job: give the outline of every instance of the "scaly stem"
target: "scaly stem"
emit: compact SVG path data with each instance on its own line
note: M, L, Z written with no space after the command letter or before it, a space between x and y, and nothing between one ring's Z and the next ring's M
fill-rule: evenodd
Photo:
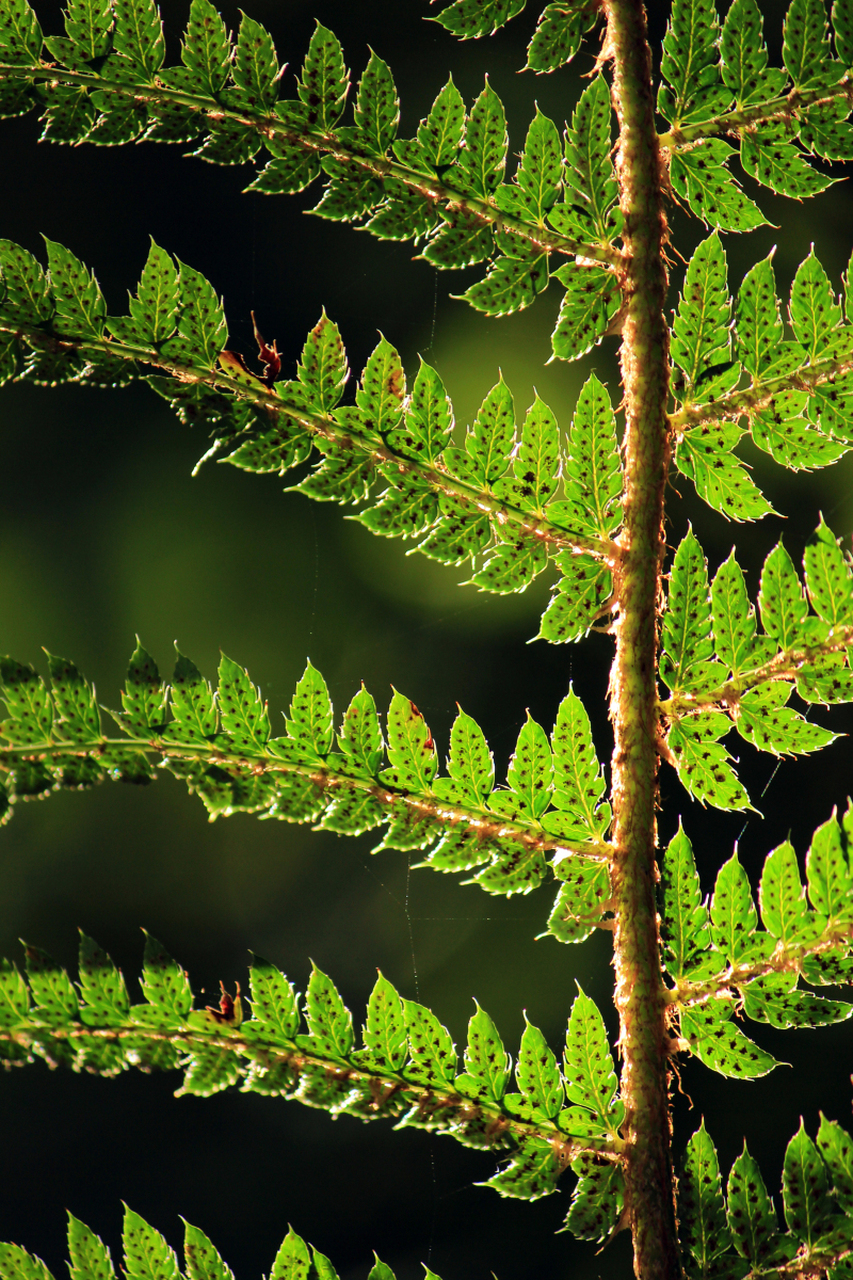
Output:
M681 1275L675 1226L667 1086L667 1039L655 896L657 729L656 691L657 615L663 549L663 500L669 452L667 433L668 335L662 310L667 282L663 253L666 234L645 11L639 0L604 0L608 25L606 49L614 60L614 99L620 127L617 162L625 246L623 286L627 303L621 357L626 423L624 450L626 480L623 558L616 569L617 623L610 710L614 724L613 791L615 813L613 874L615 1001L620 1019L620 1045L623 1061L621 1091L627 1110L625 1137L626 1212L633 1236L635 1274L642 1280L673 1280Z

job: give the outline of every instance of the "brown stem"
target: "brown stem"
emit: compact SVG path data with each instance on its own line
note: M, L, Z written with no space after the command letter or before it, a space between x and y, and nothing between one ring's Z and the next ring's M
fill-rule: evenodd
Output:
M676 1235L667 1084L667 1038L655 895L657 736L656 682L657 616L664 545L663 528L664 487L669 457L666 408L669 376L668 333L662 310L667 282L664 253L667 230L663 209L659 147L654 126L654 102L645 10L639 0L605 0L607 47L614 63L614 99L620 127L617 168L624 225L624 280L626 307L621 356L625 411L625 519L620 541L624 556L616 568L616 654L611 678L610 711L614 724L613 791L615 814L612 895L615 907L614 960L623 1065L621 1091L626 1107L626 1209L633 1236L635 1273L640 1280L675 1280L681 1273Z

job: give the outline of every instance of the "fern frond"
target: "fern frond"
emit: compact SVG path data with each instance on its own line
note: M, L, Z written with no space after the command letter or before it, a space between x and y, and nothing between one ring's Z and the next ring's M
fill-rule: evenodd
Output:
M48 38L43 59L38 22L25 0L1 0L0 5L0 83L4 88L3 114L14 115L42 106L45 140L116 145L139 139L198 144L194 154L214 164L254 164L263 147L268 154L247 190L263 194L296 193L321 177L327 181L315 214L336 220L358 221L379 238L426 240L425 257L445 269L491 259L496 252L537 265L514 269L520 281L535 277L538 288L547 284L549 253L575 255L613 265L620 259L611 235L575 238L547 225L540 211L501 200L513 190L501 184L506 146L503 105L488 83L468 115L452 81L443 89L414 139L397 139L400 105L391 69L374 53L358 84L352 125L342 123L350 82L341 47L333 33L318 23L296 83L297 98L281 101L279 60L264 26L244 14L235 44L210 0L193 0L178 67L164 67L162 27L155 5L109 0L98 6L95 26L77 21L73 7L66 20L66 36ZM530 55L542 71L595 20L595 9L561 16L564 6L552 6L547 26L557 28ZM537 289L495 298L491 285L468 300L494 315L528 305ZM528 155L528 168L535 183L543 181L545 158ZM562 174L559 160L549 179L557 193L565 180L571 193L571 173ZM504 275L498 256L491 270Z
M672 188L697 217L716 229L746 231L767 221L756 205L746 197L727 167L736 149L721 138L724 134L739 142L742 171L776 193L802 199L825 190L835 180L812 166L811 157L832 161L853 159L853 130L847 120L853 105L853 85L847 72L846 21L843 5L833 10L840 61L832 56L823 0L792 0L786 17L783 46L784 68L770 68L763 33L763 18L756 0L733 0L720 33L714 0L676 0L665 41L658 109L672 126L659 137L659 143L670 155Z
M310 663L295 690L282 737L273 736L265 703L244 669L223 654L216 691L190 660L179 653L171 685L162 682L154 661L138 643L130 662L121 711L109 712L126 736L110 737L103 732L95 692L72 663L49 654L51 689L30 666L0 658L0 693L8 713L0 728L0 769L6 780L3 796L7 818L15 801L43 796L56 789L85 787L110 779L142 783L152 780L156 763L180 778L203 800L211 819L243 812L300 823L309 822L344 835L388 827L377 849L429 850L422 865L446 872L474 872L473 881L491 893L528 893L545 880L551 854L558 878L566 878L566 851L597 867L597 898L577 904L588 934L606 906L609 806L603 799L606 783L593 746L587 712L572 690L561 703L550 742L543 729L528 716L510 762L506 787L495 788L492 755L477 723L460 709L452 729L447 776L437 777L439 759L430 731L414 703L395 691L383 734L372 696L363 688L353 697L335 736L331 703L324 679Z
M0 240L0 335L0 379L111 384L142 376L186 420L210 423L215 441L207 453L247 471L285 473L318 452L319 460L295 490L316 500L363 505L355 519L380 536L417 540L416 550L453 566L472 561L472 582L482 590L499 593L520 592L553 561L560 572L555 598L543 619L540 637L557 642L577 640L610 608L622 485L614 418L607 391L594 378L582 392L569 441L563 443L552 411L538 397L517 429L512 395L501 380L485 398L473 425L455 445L453 408L437 371L422 361L409 397L399 352L383 337L365 364L353 405L340 405L349 370L338 328L324 313L306 338L294 380L275 381L281 371L278 352L259 340L263 370L253 374L242 357L224 348L228 332L221 302L206 278L153 244L128 316L109 317L95 276L66 248L48 241L49 272L21 246ZM145 364L170 375L140 373Z
M153 1273L165 1280L233 1280L233 1273L205 1233L188 1222L184 1222L184 1272L179 1269L177 1256L163 1235L130 1208L125 1205L122 1238L124 1257L122 1272L130 1280L144 1280ZM115 1271L109 1249L89 1227L69 1213L68 1230L69 1269L74 1280L115 1280ZM271 1276L276 1280L340 1280L329 1259L290 1228L274 1259ZM37 1256L14 1244L0 1242L0 1273L23 1280L53 1280L52 1274ZM392 1269L375 1255L375 1263L368 1280L396 1280ZM441 1280L424 1263L425 1280Z
M676 441L675 462L679 471L694 482L698 493L714 508L735 521L757 519L773 510L733 451L743 433L740 423L743 419L756 445L789 471L826 467L847 453L853 443L853 326L813 250L799 266L791 286L788 309L791 338L786 338L770 255L746 273L735 304L734 345L729 317L734 303L728 291L726 258L716 231L698 247L688 267L674 327L673 359L680 371L675 384L681 405L669 418Z
M853 1140L837 1123L822 1116L816 1143L807 1135L803 1123L786 1148L782 1180L782 1202L787 1231L781 1232L775 1210L757 1163L746 1147L732 1166L724 1196L716 1148L703 1123L687 1144L683 1168L678 1178L678 1199L681 1243L690 1273L781 1277L805 1275L842 1275L853 1248L849 1170Z
M142 987L145 1003L130 1005L121 974L97 944L81 933L79 994L67 975L45 952L27 946L27 981L5 960L0 968L0 1058L19 1065L36 1057L96 1074L114 1075L132 1066L145 1070L185 1070L179 1095L207 1096L239 1083L242 1091L294 1099L317 1108L366 1120L391 1117L399 1127L412 1126L451 1136L466 1146L510 1153L511 1164L486 1183L503 1195L532 1200L553 1192L561 1174L582 1151L594 1152L605 1165L619 1158L624 1107L616 1088L615 1066L599 1010L581 991L569 1017L562 1073L537 1027L526 1024L513 1084L512 1064L492 1020L478 1004L470 1020L461 1072L451 1036L429 1009L402 997L381 973L368 1002L361 1046L357 1048L352 1016L330 978L314 965L304 999L272 964L255 956L250 971L252 1017L244 1018L239 986L233 998L223 987L220 1008L193 1009L193 994L185 973L157 941L146 934Z
M810 753L832 743L837 736L786 706L794 690L805 703L833 704L853 701L853 569L823 520L806 546L803 561L808 602L798 575L782 543L777 544L764 563L758 601L764 633L759 636L754 608L748 598L743 572L732 551L709 585L705 555L691 530L682 541L675 555L662 634L661 679L673 693L660 702L670 758L687 790L700 801L724 809L749 808L749 800L719 742L734 726L745 741L775 755Z
M836 813L815 831L805 863L807 886L802 885L796 852L788 841L769 853L761 874L758 899L762 929L747 875L735 852L719 871L709 907L703 904L691 842L680 828L664 855L661 894L664 965L674 984L667 994L672 1010L679 1012L681 1031L679 1047L692 1053L713 1070L741 1079L767 1074L778 1063L744 1035L731 1018L737 1009L751 1020L778 1028L819 1027L847 1020L853 1012L853 1004L820 996L799 986L801 978L811 986L853 986L853 884L847 850L853 825L853 805L839 818Z

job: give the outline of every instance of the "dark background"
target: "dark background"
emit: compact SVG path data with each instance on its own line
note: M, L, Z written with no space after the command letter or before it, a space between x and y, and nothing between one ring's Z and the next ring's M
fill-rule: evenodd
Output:
M309 653L341 710L363 678L383 706L393 683L419 703L444 751L457 700L484 725L501 779L526 707L548 727L571 679L589 707L600 754L611 750L605 703L610 641L596 634L577 649L528 644L547 596L545 584L503 600L457 585L463 577L345 521L343 511L281 493L281 481L211 464L189 475L207 445L144 386L118 391L12 386L3 390L0 650L44 667L41 646L74 659L114 706L136 632L169 673L173 640L212 678L221 649L246 666L280 716ZM2 835L1 952L19 958L18 936L47 948L73 969L78 925L102 942L129 976L139 972L144 925L188 967L195 989L244 979L248 947L276 961L303 990L311 958L334 978L359 1021L378 965L403 993L432 1006L462 1044L475 995L516 1050L525 1009L558 1049L577 980L602 1006L614 1034L607 936L571 948L535 938L548 914L552 888L506 902L424 871L409 875L406 854L370 855L371 835L355 841L240 815L208 826L202 805L167 776L151 788L106 787L21 807ZM172 1099L179 1077L99 1079L49 1072L40 1061L0 1082L0 1126L4 1135L0 1235L39 1252L58 1277L64 1273L64 1209L90 1223L117 1252L122 1198L179 1245L181 1215L205 1229L243 1280L268 1271L288 1223L330 1256L345 1279L366 1274L374 1247L403 1280L420 1275L419 1261L453 1278L630 1274L626 1235L601 1254L560 1234L568 1192L528 1206L475 1186L495 1170L495 1158L419 1132L367 1125L251 1094ZM225 298L232 345L251 353L250 309L284 353L288 377L306 332L326 305L359 371L380 330L399 347L413 377L419 352L439 368L464 424L502 369L522 413L537 389L567 427L580 381L592 367L617 387L613 339L578 366L546 365L559 288L516 317L487 321L453 299L479 272L440 275L402 247L305 215L319 190L294 198L241 195L251 170L215 168L162 145L109 149L38 146L35 118L2 122L4 191L1 233L41 254L40 232L65 243L96 271L112 311L119 313L147 255L148 235L206 274ZM410 136L450 71L470 104L487 71L508 108L512 150L519 150L536 100L558 123L570 114L593 55L554 77L517 76L536 10L488 41L461 45L424 17L421 3L253 0L251 14L270 26L281 56L298 69L316 17L338 33L356 78L372 47L390 62L403 96L401 136ZM704 1115L727 1171L745 1135L776 1190L785 1146L801 1115L814 1133L819 1107L845 1124L850 1118L850 1027L786 1035L758 1028L758 1041L792 1065L752 1084L728 1082L687 1061L675 1102L677 1151ZM812 831L847 794L849 750L843 739L814 758L780 765L738 742L733 748L764 820L701 810L663 770L661 840L669 840L682 814L708 889L735 840L755 885L765 854L790 832L802 856ZM853 508L849 457L823 473L794 477L746 452L779 512L752 529L730 525L701 506L677 475L669 491L669 535L674 545L691 519L715 570L735 541L755 592L762 560L782 533L797 563L820 508L849 547ZM803 205L758 197L776 226L726 240L733 283L774 244L782 292L812 241L837 286L850 249L851 201L847 182ZM188 5L167 0L163 12L173 62ZM684 254L706 233L674 210L675 241ZM849 732L850 713L816 710L816 720ZM40 9L46 33L61 30L57 3ZM777 46L782 17L773 9L768 29ZM674 259L673 305L682 268Z

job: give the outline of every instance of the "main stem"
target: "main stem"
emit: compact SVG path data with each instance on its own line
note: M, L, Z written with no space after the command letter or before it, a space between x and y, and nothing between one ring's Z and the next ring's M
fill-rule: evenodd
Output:
M675 1224L667 1082L667 1038L655 895L657 732L656 687L657 617L663 550L663 502L669 451L667 438L668 334L662 310L667 281L663 250L666 234L645 9L639 0L603 0L608 24L606 50L614 61L614 99L620 127L617 162L625 250L623 284L626 301L621 357L626 425L624 448L626 481L622 556L617 572L616 652L611 680L611 717L614 723L613 790L615 808L613 886L615 918L614 959L623 1064L621 1090L627 1110L625 1138L626 1209L633 1236L635 1274L642 1280L674 1280L681 1275Z

